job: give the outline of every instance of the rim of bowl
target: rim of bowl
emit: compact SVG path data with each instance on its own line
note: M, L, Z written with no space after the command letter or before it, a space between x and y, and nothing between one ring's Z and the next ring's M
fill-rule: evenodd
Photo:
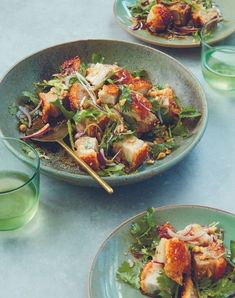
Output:
M96 262L100 254L107 243L114 235L118 230L130 222L131 222L137 218L144 215L147 211L145 210L131 217L130 217L124 221L111 231L106 239L102 242L97 251L93 259L90 270L89 269L88 286L88 298L93 298L92 295L92 276ZM235 218L235 213L230 212L225 210L213 207L201 205L196 205L192 204L186 205L188 204L182 204L184 205L178 204L180 205L168 205L154 208L154 212L163 210L176 209L180 208L181 209L186 209L190 208L195 209L204 209L229 215Z
M150 46L140 44L133 42L129 42L120 40L108 39L83 39L81 40L76 40L68 42L57 44L43 49L26 56L22 59L17 62L2 76L0 80L0 84L4 79L14 68L14 67L37 54L41 54L49 50L55 49L55 48L67 46L72 44L88 42L93 42L116 43L122 44L128 46L133 46L148 50L152 52L156 52L164 56L174 64L178 64L184 71L190 75L193 80L196 87L199 90L200 98L202 102L202 115L200 119L200 130L194 135L194 139L191 144L184 149L186 150L183 151L168 162L157 166L146 171L121 176L105 177L101 177L108 182L116 181L114 185L128 184L134 183L139 180L140 176L143 180L149 178L150 178L168 169L176 164L184 158L200 140L205 130L207 124L208 116L208 109L207 102L204 90L200 82L193 73L193 72L176 59L169 55L161 51ZM71 179L71 183L76 183L77 181L81 181L80 185L85 185L84 182L93 181L93 180L89 175L85 174L76 174L54 169L50 167L45 165L41 165L40 169L42 173L55 176L58 178L56 179L66 180ZM0 135L5 137L2 131L0 127ZM128 183L120 183L126 180L128 180ZM94 184L90 186L99 186Z
M13 192L22 188L26 185L30 183L35 177L39 172L40 168L40 159L38 154L36 150L29 144L19 139L11 137L0 136L0 141L6 141L7 145L6 146L9 151L13 154L14 154L14 149L8 141L13 141L21 144L28 147L34 152L35 156L35 160L36 166L32 175L28 178L26 182L25 182L19 186L6 191L0 191L0 195L5 194L12 192ZM18 159L22 160L21 158Z

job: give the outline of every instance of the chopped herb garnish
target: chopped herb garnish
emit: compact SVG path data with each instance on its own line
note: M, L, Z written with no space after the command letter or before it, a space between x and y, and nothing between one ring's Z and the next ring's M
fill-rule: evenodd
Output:
M103 63L105 59L102 55L97 53L93 53L91 59L91 60L93 64L100 63L102 64Z
M187 107L183 107L181 112L180 112L179 116L181 119L184 118L193 118L200 117L201 115L201 113L193 107L191 106L185 106Z
M125 171L124 168L125 170L125 165L121 163L111 166L109 166L99 171L98 174L101 176L119 176L126 175Z
M135 262L133 266L130 266L129 262L125 261L124 261L118 269L116 274L118 279L126 283L127 283L137 289L141 288L140 287L140 274L142 267L142 263L140 262Z
M15 115L16 115L18 110L18 106L14 103L8 106L8 110L9 114L14 116Z
M132 92L128 87L124 86L122 86L121 89L121 94L119 98L119 104L121 111L126 112L130 111L132 103L132 99L131 96Z
M157 282L159 286L158 297L167 298L168 298L179 297L174 295L177 293L178 293L179 287L179 285L171 279L168 277L166 275L162 269L157 279Z
M28 91L24 91L22 92L23 96L27 97L35 106L39 103L39 99L37 95L34 95L36 94Z

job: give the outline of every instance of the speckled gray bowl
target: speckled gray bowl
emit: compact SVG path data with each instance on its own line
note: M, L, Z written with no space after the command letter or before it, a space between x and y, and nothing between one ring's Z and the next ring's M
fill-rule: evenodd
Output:
M142 166L136 173L124 176L104 178L113 186L135 183L158 174L172 167L186 156L201 138L205 129L207 120L207 106L205 96L202 89L194 75L181 64L171 57L159 51L146 46L119 41L105 40L82 40L59 45L43 50L23 60L16 65L5 75L0 84L0 131L2 135L12 137L19 137L19 133L17 129L17 121L14 116L9 115L8 110L8 106L13 103L19 98L24 90L32 90L32 83L46 79L56 72L63 61L77 55L79 55L83 61L89 62L93 52L100 53L104 56L107 63L112 63L116 62L131 69L146 69L150 78L153 82L172 85L177 95L185 105L192 105L202 112L202 116L197 124L192 131L192 136L184 141L179 148L166 158L150 166ZM86 186L97 186L96 182L84 173L81 172L73 161L67 158L63 150L56 149L56 152L51 152L49 148L44 148L50 159L41 161L41 172L59 179L75 184Z

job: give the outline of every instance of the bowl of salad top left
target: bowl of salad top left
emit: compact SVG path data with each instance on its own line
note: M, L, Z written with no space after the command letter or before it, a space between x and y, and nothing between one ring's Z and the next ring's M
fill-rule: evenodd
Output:
M202 137L207 121L207 105L204 93L199 83L192 73L176 60L162 52L146 46L121 41L107 40L82 40L58 45L38 52L19 62L5 75L0 83L0 131L3 136L22 138L28 141L37 151L41 159L41 173L75 184L85 186L96 186L95 182L60 148L55 143L43 144L32 140L31 135L38 139L48 133L48 127L55 130L61 122L66 122L69 134L65 140L74 152L88 164L112 186L134 183L152 177L170 168L180 161L189 153Z

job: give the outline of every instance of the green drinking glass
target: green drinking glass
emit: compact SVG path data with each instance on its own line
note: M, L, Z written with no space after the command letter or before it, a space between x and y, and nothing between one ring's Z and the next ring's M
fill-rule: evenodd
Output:
M214 88L221 91L231 93L229 92L235 93L235 21L224 20L220 18L217 19L214 19L209 22L205 24L201 31L201 35L202 53L201 57L202 63L202 70L204 77L209 84ZM223 36L223 32L227 32L225 31L230 31L230 36L224 40Z
M33 218L38 208L39 200L39 195L40 173L39 174L40 160L38 154L30 145L20 140L12 138L0 138L0 155L1 159L0 166L0 230L12 230L21 227Z

